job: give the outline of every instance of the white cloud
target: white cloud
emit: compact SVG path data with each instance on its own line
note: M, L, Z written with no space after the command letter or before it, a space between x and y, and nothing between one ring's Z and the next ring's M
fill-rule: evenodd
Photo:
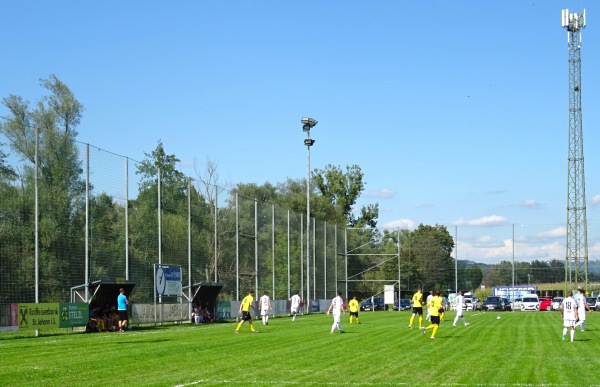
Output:
M542 238L546 238L565 237L566 235L566 227L562 226L561 226L550 230L541 232L536 234L537 237Z
M473 243L461 243L459 239L458 254L458 260L470 260L483 263L497 263L501 261L512 261L514 252L514 259L518 262L529 262L537 260L560 259L564 257L565 249L564 245L559 242L553 242L541 245L537 244L531 244L526 241L515 241L515 246L513 251L512 238L502 240L498 240L495 244L479 243L480 241Z
M534 209L540 208L540 205L536 200L532 199L525 199L521 204L522 207Z
M397 193L396 191L385 188L378 190L369 192L366 196L374 198L386 199L393 198Z
M594 206L600 205L600 194L596 194L591 200L590 203L593 207Z
M383 225L383 228L396 228L413 230L417 228L418 227L418 223L413 220L407 219L397 219L399 220L394 220L387 223Z
M452 222L453 225L460 226L492 226L507 225L507 218L503 216L492 215L490 216L485 216L477 219L467 220L461 218L457 220Z

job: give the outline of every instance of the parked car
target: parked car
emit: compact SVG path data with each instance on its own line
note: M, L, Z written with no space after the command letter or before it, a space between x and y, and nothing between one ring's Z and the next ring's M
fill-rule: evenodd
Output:
M600 310L600 295L599 295L596 300L596 310Z
M360 306L360 310L363 311L384 310L388 310L388 305L384 303L384 298L382 297L372 297L374 298L369 298L362 302Z
M552 309L552 300L551 298L541 297L543 298L539 298L539 310L542 311L551 311Z
M535 294L528 294L523 296L521 304L521 311L539 311L540 309L540 304L538 296Z
M501 298L496 296L488 296L484 302L483 305L482 310L485 311L502 311L504 308L504 306Z
M501 299L503 303L503 310L507 311L511 311L512 310L512 306L510 300L507 298L501 298Z
M560 310L561 305L563 300L563 297L554 297L552 300L552 310L556 310L554 311Z
M464 301L466 308L467 311L474 311L481 310L481 305L478 299L476 298L465 298Z
M521 310L522 298L516 298L514 302L513 304L512 302L512 310Z
M412 308L412 304L411 299L405 299L397 299L394 304L393 306L393 310L401 311L406 310L411 310Z
M588 299L587 297L588 307L591 309L596 309L597 307L597 301L596 297L589 297Z

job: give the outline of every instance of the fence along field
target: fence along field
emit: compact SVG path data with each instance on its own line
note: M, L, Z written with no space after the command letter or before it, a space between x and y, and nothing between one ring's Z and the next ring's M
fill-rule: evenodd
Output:
M380 293L384 284L399 284L405 292L417 286L401 267L398 245L391 247L376 244L382 234L402 234L407 230L354 230L311 218L311 264L305 261L306 220L303 214L246 196L243 185L227 189L211 183L185 176L174 169L164 168L158 185L158 172L148 161L138 162L89 145L78 143L80 173L61 191L45 179L41 168L39 183L39 235L36 258L34 204L34 192L31 181L23 178L18 196L4 203L13 213L0 219L1 257L0 304L36 302L36 288L40 302L63 302L69 300L71 287L106 279L135 282L132 298L139 303L150 303L153 299L153 265L160 262L182 266L184 286L202 282L216 282L224 284L220 299L240 300L251 287L259 294L268 289L273 299L286 299L299 290L305 299L328 299L334 296L336 289L368 295ZM482 257L499 250L510 261L510 247L518 259L531 248L513 239L511 244L509 226L497 229L499 245L476 248L471 241L477 229L448 226L448 231L454 231L458 251L467 259L470 252ZM517 270L517 283L555 281L556 271L543 269L525 276ZM559 259L565 250L559 245L551 255L535 257L541 260ZM549 225L521 225L517 230L517 238L524 234L526 229L536 230ZM33 168L26 163L13 166L25 170ZM455 289L455 281L448 281L446 289ZM597 251L597 245L593 244L590 251ZM462 259L455 250L454 258Z

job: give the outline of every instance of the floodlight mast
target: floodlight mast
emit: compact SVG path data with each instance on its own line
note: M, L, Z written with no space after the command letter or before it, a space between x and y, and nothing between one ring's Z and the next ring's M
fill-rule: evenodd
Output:
M304 141L304 143L307 147L308 151L308 164L307 187L307 225L306 246L307 268L307 289L306 298L308 305L307 313L310 313L310 250L310 226L311 222L310 215L310 148L314 143L316 141L310 138L310 129L316 125L318 121L312 118L304 117L300 120L303 125L303 131L307 132L307 137Z
M588 251L584 167L581 97L581 31L586 25L586 13L584 9L582 13L569 13L569 9L563 9L562 14L562 26L567 29L568 40L569 72L569 136L568 169L567 216L567 231L565 271L565 291L580 287L588 290Z

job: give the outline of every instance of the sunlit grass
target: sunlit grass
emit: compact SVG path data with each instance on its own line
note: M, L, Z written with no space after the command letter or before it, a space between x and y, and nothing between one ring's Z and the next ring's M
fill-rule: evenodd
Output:
M219 323L204 325L177 325L137 328L124 334L114 333L87 334L62 331L41 333L41 337L34 337L32 332L0 333L0 386L61 386L102 385L153 386L246 384L265 385L309 384L318 385L345 383L349 385L466 386L521 386L526 385L565 386L600 385L596 378L598 366L594 360L600 337L596 314L589 314L585 333L577 330L575 343L561 341L562 321L558 312L532 312L468 313L466 317L471 326L451 326L454 313L448 313L434 341L429 338L431 330L423 336L418 329L408 329L409 312L361 312L361 325L348 323L348 316L343 316L342 325L346 333L329 334L333 318L320 314L299 317L294 323L288 318L271 319L268 327L256 322L260 334L252 334L245 324L239 334L234 334L235 323Z

